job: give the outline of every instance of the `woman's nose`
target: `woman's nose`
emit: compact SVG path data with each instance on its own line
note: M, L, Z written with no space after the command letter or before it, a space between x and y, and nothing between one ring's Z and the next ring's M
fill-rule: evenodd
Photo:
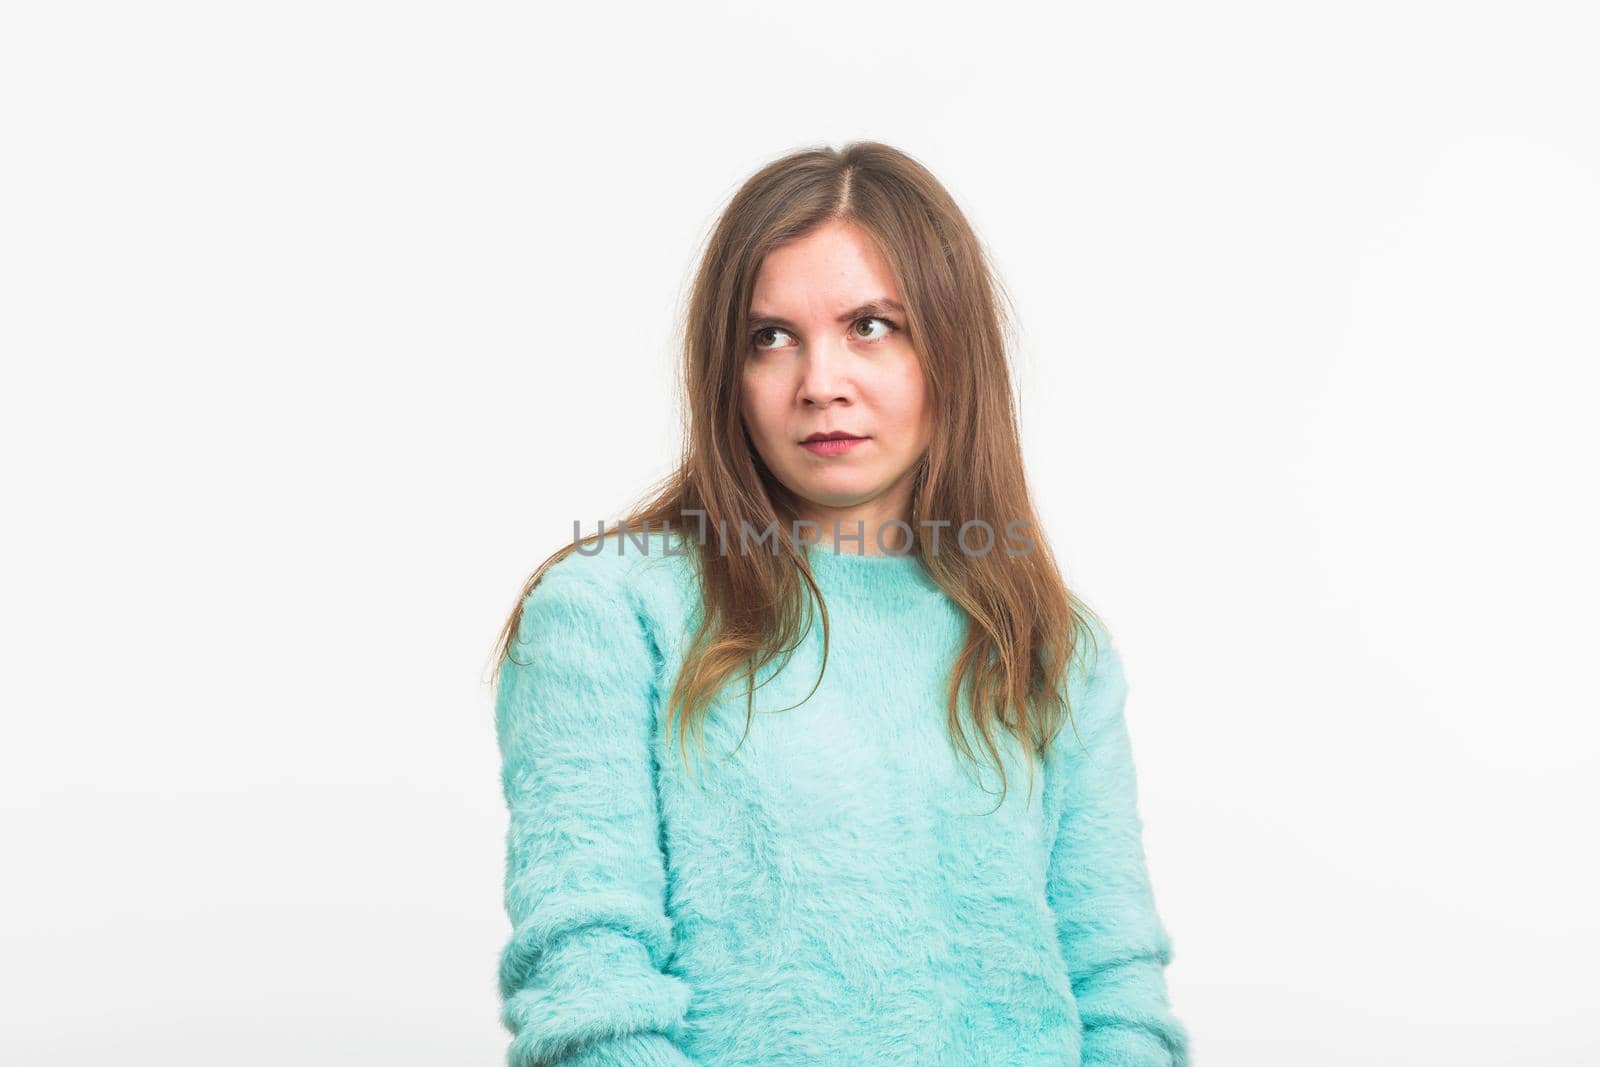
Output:
M808 349L805 360L805 368L801 384L801 399L816 405L825 406L836 401L849 402L851 387L846 376L848 354L831 345L817 345Z

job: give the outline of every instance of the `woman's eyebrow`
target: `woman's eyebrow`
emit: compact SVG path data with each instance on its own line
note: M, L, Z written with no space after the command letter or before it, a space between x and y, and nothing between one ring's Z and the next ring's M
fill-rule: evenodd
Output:
M881 297L869 301L839 315L836 321L841 324L847 324L861 318L880 315L887 311L904 314L904 307L898 302L885 297ZM751 327L779 326L789 329L795 329L794 325L783 317L752 310L750 320Z

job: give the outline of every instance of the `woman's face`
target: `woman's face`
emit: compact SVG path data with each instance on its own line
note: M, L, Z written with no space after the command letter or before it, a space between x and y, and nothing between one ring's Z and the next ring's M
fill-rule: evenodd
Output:
M823 538L831 539L834 520L843 524L842 535L855 535L857 519L864 520L869 554L879 523L908 517L912 470L932 439L932 416L921 364L904 331L905 320L892 273L863 230L850 222L832 222L767 254L759 270L752 297L747 338L750 349L742 376L742 413L747 430L767 468L802 502L802 518L823 523ZM841 430L859 439L852 444L806 447L807 436ZM890 549L898 547L902 534L884 536Z

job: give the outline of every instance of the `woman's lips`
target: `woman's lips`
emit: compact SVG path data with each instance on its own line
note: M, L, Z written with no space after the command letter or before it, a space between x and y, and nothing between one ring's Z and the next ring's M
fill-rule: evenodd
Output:
M802 442L803 447L815 454L825 456L832 456L847 453L855 447L866 442L870 438L846 438L830 439Z

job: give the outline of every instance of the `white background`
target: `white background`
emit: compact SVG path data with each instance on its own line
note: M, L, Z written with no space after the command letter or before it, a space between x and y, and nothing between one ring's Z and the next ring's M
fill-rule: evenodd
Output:
M677 455L673 324L699 242L732 189L766 160L803 145L881 139L916 155L949 186L992 252L1021 318L1017 364L1030 477L1070 583L1107 619L1125 654L1150 869L1176 951L1168 983L1202 1066L1593 1064L1597 771L1596 359L1600 354L1600 22L1593 4L1504 3L550 5L372 4L11 5L0 23L0 413L3 879L0 1059L34 1065L496 1064L504 818L486 677L493 641L526 575L583 521L619 514Z

